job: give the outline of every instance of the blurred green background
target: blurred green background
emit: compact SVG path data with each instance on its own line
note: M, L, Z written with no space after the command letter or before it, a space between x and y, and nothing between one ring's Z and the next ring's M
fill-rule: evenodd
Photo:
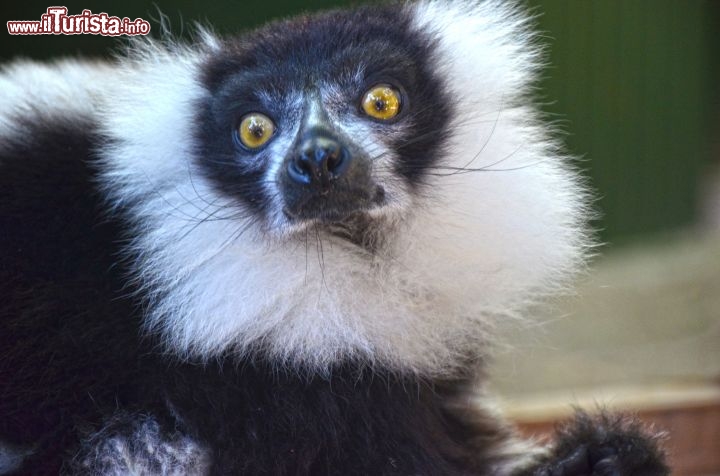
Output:
M616 245L695 224L699 215L702 185L713 164L720 165L720 87L720 0L530 0L526 3L538 16L538 23L550 48L549 63L538 95L550 115L566 132L569 151L584 159L580 164L598 193L598 207L604 216L597 225L602 240ZM75 0L61 3L74 15L83 9L149 20L156 28L160 10L169 17L175 32L181 32L183 24L195 20L207 21L223 34L243 30L277 17L350 3L337 0L257 0L202 2L196 1L130 0L114 4ZM61 55L105 55L118 41L97 36L11 36L4 30L0 47L0 61L19 56L46 58ZM37 20L52 3L5 1L0 9L2 20Z

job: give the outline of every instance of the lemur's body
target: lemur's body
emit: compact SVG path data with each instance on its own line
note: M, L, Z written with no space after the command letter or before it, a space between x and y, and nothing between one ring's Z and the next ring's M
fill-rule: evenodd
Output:
M423 2L341 11L279 23L235 39L219 40L205 33L193 47L145 43L114 64L64 61L48 67L33 63L11 63L0 77L0 410L0 474L192 474L295 475L497 475L666 474L660 454L635 425L610 417L579 419L552 449L521 442L495 412L472 399L480 383L492 320L518 316L534 299L562 286L583 261L584 195L526 97L538 62L524 17L497 2Z

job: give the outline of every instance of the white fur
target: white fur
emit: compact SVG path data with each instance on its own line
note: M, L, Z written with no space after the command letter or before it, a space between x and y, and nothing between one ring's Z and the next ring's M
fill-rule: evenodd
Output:
M136 417L130 431L113 433L112 428L106 428L93 435L86 441L82 442L82 450L72 461L71 473L92 474L108 476L148 476L159 475L174 476L203 475L209 473L211 461L210 451L191 438L181 434L163 435L158 423L149 417Z
M65 60L50 64L44 64L28 60L17 60L2 67L0 71L0 136L11 137L23 134L23 128L17 124L17 117L31 117L50 118L54 116L63 118L72 115L88 116L93 114L99 101L100 92L115 69L109 64L97 61Z
M208 32L194 48L146 43L134 51L103 83L101 115L103 131L117 140L106 152L104 182L111 204L129 205L136 220L137 236L128 251L134 257L136 277L150 296L146 326L165 335L167 348L182 355L210 358L228 350L264 352L281 364L306 364L321 371L341 358L354 357L395 369L431 375L453 371L465 356L482 354L488 329L498 320L516 317L539 298L559 289L582 263L585 246L583 230L583 194L575 174L565 166L559 146L548 134L525 96L535 79L538 57L523 16L498 1L476 2L422 2L405 6L412 11L417 29L432 32L439 40L435 62L461 106L455 118L450 152L442 165L487 170L455 174L451 169L435 171L428 196L412 197L381 163L376 164L377 180L384 181L393 207L377 214L386 234L375 255L311 227L289 229L279 216L267 223L255 223L234 199L220 195L190 161L196 101L208 94L199 83L199 63L221 45ZM388 163L392 158L377 135L375 146ZM363 127L346 123L343 130L350 135ZM94 99L98 93L92 86L82 93ZM56 66L62 72L72 64Z

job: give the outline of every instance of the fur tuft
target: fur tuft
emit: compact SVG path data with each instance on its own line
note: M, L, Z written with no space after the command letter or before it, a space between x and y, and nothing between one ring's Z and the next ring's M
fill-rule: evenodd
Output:
M140 476L158 475L179 476L207 474L210 467L210 458L208 450L192 439L176 432L168 432L163 430L157 421L148 416L119 413L101 430L93 434L82 443L81 449L66 469L67 473L77 476L85 475L89 476L93 475L120 476L131 474Z

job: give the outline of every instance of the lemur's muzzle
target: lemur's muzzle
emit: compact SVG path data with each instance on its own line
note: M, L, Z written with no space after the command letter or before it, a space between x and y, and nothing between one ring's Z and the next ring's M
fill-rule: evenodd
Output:
M354 153L334 134L322 128L312 128L302 135L286 159L279 173L278 180L285 204L285 214L294 219L317 219L330 222L343 220L351 213L368 209L379 204L383 200L384 192L371 179L369 159L362 154Z

